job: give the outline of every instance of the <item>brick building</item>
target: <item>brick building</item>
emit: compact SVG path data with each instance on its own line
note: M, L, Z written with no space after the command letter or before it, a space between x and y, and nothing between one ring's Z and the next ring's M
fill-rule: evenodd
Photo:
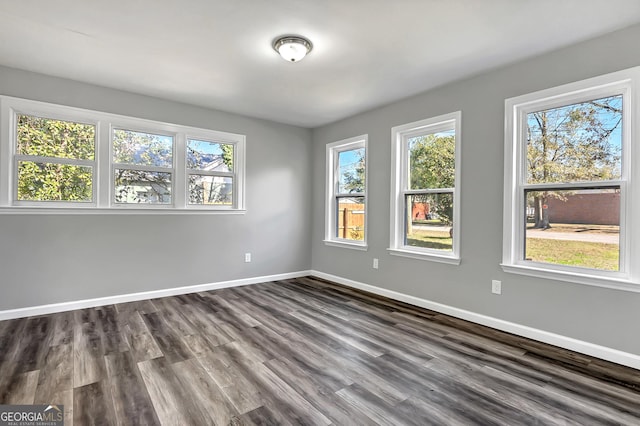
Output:
M565 200L548 197L547 202L550 223L592 224L605 225L619 225L620 209L620 194L611 192L585 192L584 193L568 195Z

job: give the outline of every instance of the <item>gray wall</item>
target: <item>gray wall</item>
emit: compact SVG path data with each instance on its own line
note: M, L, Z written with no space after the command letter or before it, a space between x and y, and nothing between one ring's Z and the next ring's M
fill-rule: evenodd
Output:
M317 129L313 130L313 210L312 269L478 313L640 355L638 328L640 321L640 294L504 273L501 269L502 243L504 102L507 98L634 66L640 65L640 53L637 43L640 38L640 25L436 89L408 99ZM390 134L393 126L458 110L462 110L461 254L463 263L457 266L390 256L385 249L389 246L390 194ZM324 156L326 143L365 133L369 135L369 226L369 250L365 252L326 246L322 243L324 228ZM491 294L491 279L503 280L502 296ZM372 258L380 258L380 270L372 269Z
M0 310L91 298L306 270L311 266L310 229L310 179L311 157L310 130L235 115L6 68L0 67L0 94L191 126L243 134L247 135L246 215L42 215L0 214ZM244 263L244 252L252 252L252 263Z

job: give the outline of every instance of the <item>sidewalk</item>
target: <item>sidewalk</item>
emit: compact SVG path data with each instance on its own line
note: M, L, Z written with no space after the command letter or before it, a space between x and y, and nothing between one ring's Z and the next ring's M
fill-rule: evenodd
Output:
M619 234L613 234L588 233L584 232L554 232L552 228L547 230L537 229L528 229L526 232L526 237L531 238L552 239L556 240L579 241L604 243L611 244L619 244Z

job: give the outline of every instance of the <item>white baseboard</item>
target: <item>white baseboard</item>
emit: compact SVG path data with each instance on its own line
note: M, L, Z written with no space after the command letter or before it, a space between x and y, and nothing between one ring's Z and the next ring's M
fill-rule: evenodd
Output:
M264 276L189 286L134 293L82 300L14 309L0 311L0 320L4 320L34 316L107 305L185 294L219 289L294 278L311 275L311 271L300 271L295 272Z
M393 299L465 320L524 337L570 350L640 370L640 356L638 355L591 343L522 325L480 314L405 294L317 271L313 270L309 273L317 277Z

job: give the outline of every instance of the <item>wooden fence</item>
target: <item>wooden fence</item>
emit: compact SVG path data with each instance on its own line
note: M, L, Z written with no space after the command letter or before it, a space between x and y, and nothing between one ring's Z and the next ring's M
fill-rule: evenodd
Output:
M338 213L338 237L341 238L353 240L364 240L365 207L364 204L347 203L339 204Z

